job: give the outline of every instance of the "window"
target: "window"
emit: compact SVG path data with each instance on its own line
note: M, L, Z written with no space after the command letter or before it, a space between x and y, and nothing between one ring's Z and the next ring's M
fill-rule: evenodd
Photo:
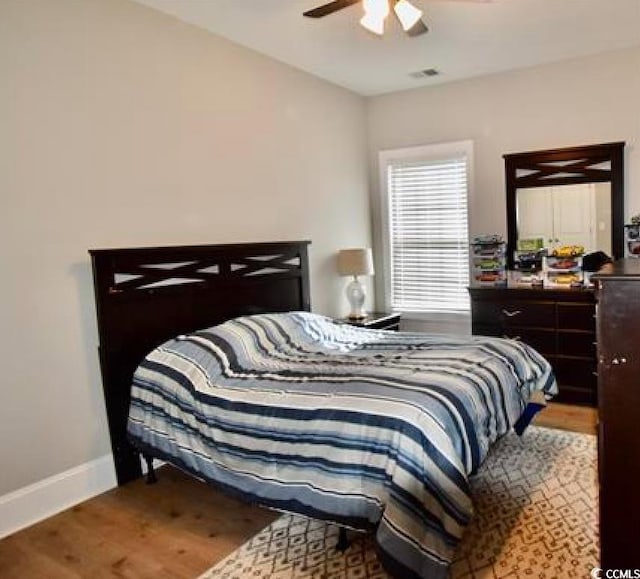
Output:
M380 152L381 186L383 197L383 229L387 308L395 311L423 314L468 314L470 308L467 288L469 281L469 260L467 202L471 180L472 142L464 142Z

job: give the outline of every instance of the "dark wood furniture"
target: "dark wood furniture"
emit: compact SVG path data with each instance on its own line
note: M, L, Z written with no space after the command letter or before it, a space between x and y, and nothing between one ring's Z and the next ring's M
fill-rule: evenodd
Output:
M601 566L605 569L640 569L640 550L637 545L640 534L640 417L640 260L631 258L619 261L604 268L596 275L598 308L597 323L598 345L598 393L599 427L598 435L599 457Z
M517 224L517 189L524 188L603 182L611 182L611 249L614 258L621 258L624 254L624 141L604 144L510 154L504 155L505 165L507 220L508 239L507 244L507 261L509 269L513 269L516 246L518 237Z
M341 318L340 321L355 326L373 329L377 329L397 331L399 330L401 314L397 313L379 312L371 312L367 314L366 318L356 320L348 318Z
M307 248L309 241L292 242L91 250L99 337L99 354L108 421L118 483L123 484L141 475L140 455L130 444L125 436L133 372L145 355L161 343L180 334L209 327L240 315L310 309L309 274Z
M472 312L472 334L477 335L487 335L519 339L535 348L552 364L559 388L558 402L595 405L597 400L595 313L595 301L594 292L590 290L556 289L536 289L525 287L503 288L483 287L470 289Z
M507 287L480 287L470 288L472 307L472 333L517 338L534 347L551 362L559 385L558 401L572 403L595 405L597 401L596 371L595 300L593 291L586 289ZM603 144L510 154L504 155L505 165L507 219L507 265L512 270L518 237L517 214L517 189L603 182L611 182L611 249L614 259L624 255L623 225L624 221L624 141Z

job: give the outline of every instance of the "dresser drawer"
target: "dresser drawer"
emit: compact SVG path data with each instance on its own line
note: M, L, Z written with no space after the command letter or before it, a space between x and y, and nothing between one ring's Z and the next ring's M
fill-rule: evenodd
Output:
M479 300L473 302L473 322L482 325L499 325L504 328L525 327L534 327L551 328L555 327L555 304L551 302L520 301L516 300L503 301Z
M559 330L557 340L557 351L559 355L578 356L595 359L596 353L595 333L590 332L568 331Z
M564 384L582 388L592 391L596 390L597 384L596 370L597 368L596 361L592 359L558 356L553 362L553 366L556 377L559 384Z
M565 303L557 303L558 330L567 329L574 329L595 331L595 304Z
M490 324L482 324L476 323L475 318L472 321L472 334L481 336L502 337L504 334L500 325Z
M502 304L500 302L489 300L474 300L472 303L472 321L474 325L485 327L500 327L501 325L499 317ZM499 335L497 334L488 334L491 335Z
M503 327L508 329L533 327L544 328L555 328L555 304L550 302L536 302L510 301L502 304L499 309L498 316L502 323Z
M502 334L503 337L514 339L521 341L532 347L544 356L551 356L555 354L556 350L555 338L555 333L553 329L515 328L517 329L506 329Z
M555 400L564 403L571 403L595 405L597 402L597 377L595 376L596 366L595 360L566 357L561 356L554 359L552 364L558 384L559 389L559 393Z

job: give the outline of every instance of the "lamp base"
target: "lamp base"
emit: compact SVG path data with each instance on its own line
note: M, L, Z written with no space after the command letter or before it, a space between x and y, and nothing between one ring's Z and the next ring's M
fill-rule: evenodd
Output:
M349 319L356 320L360 320L366 318L366 313L363 308L365 300L365 292L364 287L355 275L354 279L347 285L346 294L351 307L351 311L348 316Z
M347 316L349 320L353 320L355 321L362 320L366 319L367 315L364 311L363 313L359 314L350 314Z

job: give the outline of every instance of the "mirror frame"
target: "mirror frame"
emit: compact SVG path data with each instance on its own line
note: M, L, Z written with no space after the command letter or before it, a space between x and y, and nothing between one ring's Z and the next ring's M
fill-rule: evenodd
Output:
M602 182L611 182L611 249L613 259L624 257L624 141L603 144L509 154L503 155L505 163L507 220L507 259L508 269L514 269L514 254L517 244L517 208L516 197L518 188L524 188ZM610 169L604 169L593 166L610 161ZM555 162L571 162L559 166L549 165ZM526 175L518 175L518 171L526 170Z

